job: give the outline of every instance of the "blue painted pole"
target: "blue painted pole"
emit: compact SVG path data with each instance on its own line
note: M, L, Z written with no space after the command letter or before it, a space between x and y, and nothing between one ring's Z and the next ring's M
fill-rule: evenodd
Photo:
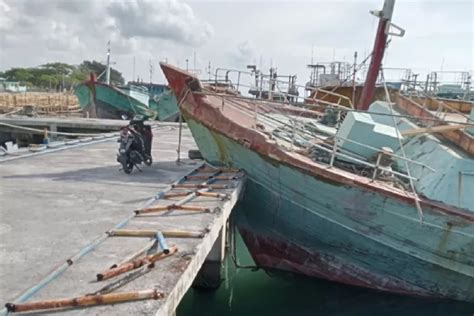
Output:
M162 233L163 232L158 231L156 234L156 238L158 242L158 243L163 251L164 254L168 254L170 251L165 239Z

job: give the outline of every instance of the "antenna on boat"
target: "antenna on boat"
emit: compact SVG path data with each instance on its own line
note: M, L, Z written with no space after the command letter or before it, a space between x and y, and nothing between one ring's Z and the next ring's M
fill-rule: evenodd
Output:
M208 65L208 69L209 81L211 80L211 61L209 61Z
M133 56L133 72L132 81L135 81L135 56Z
M385 0L383 8L381 11L371 11L371 14L379 18L379 22L370 64L366 79L359 102L356 109L363 110L367 110L374 96L376 80L379 74L387 42L388 36L390 35L402 37L406 31L391 22L395 3L395 0ZM399 32L391 32L392 27L396 29Z
M109 84L110 84L110 41L109 39L107 46L107 54L106 71L106 83Z
M149 63L149 67L150 79L150 83L152 83L153 71L154 71L152 61L150 58Z
M357 60L358 54L356 50L354 53L353 74L352 79L352 100L353 104L355 104L356 86L356 80L357 64Z

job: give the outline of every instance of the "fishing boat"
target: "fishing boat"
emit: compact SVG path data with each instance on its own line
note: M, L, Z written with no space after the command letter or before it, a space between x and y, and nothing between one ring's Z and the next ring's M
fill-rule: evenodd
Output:
M394 1L386 0L382 11L374 12L380 19L370 68L361 98L355 106L313 99L314 103L303 106L273 99L271 90L267 101L234 93L220 92L203 83L193 74L163 62L161 67L180 104L180 109L204 158L209 162L243 169L247 175L246 189L235 215L236 224L256 264L265 269L278 269L382 291L418 296L474 301L474 161L473 157L474 139L472 132L444 119L400 96L396 107L385 86L387 102L371 102L387 39ZM435 137L433 132L443 132L443 137ZM326 111L319 111L324 104Z
M176 121L178 114L178 109L176 99L172 91L164 85L152 84L153 83L145 84L142 82L130 82L125 86L115 86L110 83L110 46L107 52L106 77L105 82L99 82L93 73L88 80L80 84L75 87L75 93L78 98L80 106L87 117L111 119L122 119L123 116L132 117L136 115L140 115L149 119L163 121Z
M165 88L163 92L159 95L150 96L147 90L142 87L134 85L130 85L123 87L118 87L105 83L99 82L92 77L91 79L76 86L75 93L78 98L81 107L88 117L114 119L120 119L124 115L128 117L132 117L137 114L141 115L149 119L163 121L175 121L178 116L178 109L175 96L170 90Z

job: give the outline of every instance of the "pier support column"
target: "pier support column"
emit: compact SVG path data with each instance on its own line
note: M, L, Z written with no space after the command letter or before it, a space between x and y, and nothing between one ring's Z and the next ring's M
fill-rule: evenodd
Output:
M195 288L208 289L216 289L220 286L221 280L221 264L225 257L226 225L224 224L222 228L218 238L213 246L200 270L194 281L192 286Z
M57 124L50 124L49 129L50 132L57 132ZM57 139L57 135L55 134L50 133L49 136L50 141L53 141Z

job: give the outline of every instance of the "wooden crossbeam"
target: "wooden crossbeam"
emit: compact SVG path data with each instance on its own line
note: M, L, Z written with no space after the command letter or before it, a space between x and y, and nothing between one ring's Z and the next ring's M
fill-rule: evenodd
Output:
M111 237L139 237L154 238L156 234L157 230L134 230L120 229L118 230L113 230L106 233ZM203 232L195 231L173 230L162 230L163 237L178 238L200 238L204 237L205 233Z
M223 199L228 199L229 197L229 195L227 194L216 192L201 192L197 191L196 194L197 196L212 197Z
M193 193L193 191L186 191L184 192L170 192L163 195L163 198L167 199L177 197L181 197L188 196L188 195Z
M450 131L455 130L463 129L467 128L474 127L474 125L470 124L454 124L450 125L443 125L431 127L421 128L417 128L406 130L401 132L402 136L411 136L424 133L441 133Z
M143 266L146 265L154 264L155 261L161 260L174 254L178 250L176 246L171 246L168 253L161 252L151 255L146 256L132 261L133 262L126 263L111 269L107 269L107 270L96 275L98 281L102 281L124 273L129 271L134 270Z
M239 169L228 167L224 167L214 168L206 166L203 166L205 167L199 169L199 172L219 172L217 171L224 173L236 173L240 171Z
M162 205L136 210L135 209L135 214L139 215L142 214L167 211L175 210L190 211L207 212L211 212L210 208L192 205L182 205L173 204L169 205Z
M183 184L176 184L171 187L176 188L185 188L204 189L204 188L211 189L227 189L228 187L228 185L218 184L195 184L185 183Z

